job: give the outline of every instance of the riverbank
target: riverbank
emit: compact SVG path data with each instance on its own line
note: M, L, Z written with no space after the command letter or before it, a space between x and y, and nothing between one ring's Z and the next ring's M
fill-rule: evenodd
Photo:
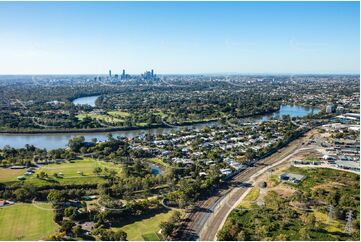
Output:
M176 130L187 128L192 129L201 129L205 127L219 126L223 124L230 125L232 120L227 120L227 116L223 116L223 118L215 118L204 120L199 120L191 122L186 122L179 124L167 124L166 122L159 124L147 126L133 127L106 127L90 129L45 129L39 129L15 130L17 129L8 130L4 129L0 131L0 148L9 145L16 148L21 148L28 144L31 145L49 150L66 147L70 139L82 134L88 142L95 138L99 141L107 140L108 133L114 134L114 138L118 136L131 138L145 135L148 133L153 135L166 134ZM273 118L266 115L262 116L257 115L244 120L240 119L234 124L242 126L242 123L250 122L255 123L265 121ZM296 116L301 118L307 115L309 111L305 110L301 113L292 111L295 110L284 106L281 106L282 113L294 117Z
M83 129L48 129L40 130L42 129L36 130L0 130L0 134L53 134L74 133L80 133L78 134L87 133L99 133L108 132L125 131L140 130L144 130L158 128L171 128L189 126L197 124L202 124L216 122L220 120L221 119L210 119L208 120L194 121L188 122L184 122L180 124L179 123L173 124L160 124L144 126L122 127L109 127L105 128Z
M181 123L169 124L165 122L161 124L155 124L144 126L117 127L94 128L86 129L43 129L21 130L0 130L0 134L69 134L80 133L78 134L87 133L98 133L111 132L124 131L145 130L157 128L172 128L188 126L199 124L204 124L208 123L217 122L226 119L226 116L222 117L210 119L202 120L187 121ZM279 107L274 109L254 114L240 116L239 119L248 118L255 118L255 119L272 114L281 110L281 107Z

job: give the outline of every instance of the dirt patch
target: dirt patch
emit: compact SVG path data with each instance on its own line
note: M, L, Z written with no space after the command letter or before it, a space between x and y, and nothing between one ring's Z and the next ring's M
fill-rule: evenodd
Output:
M287 184L282 183L277 186L269 190L274 191L279 195L284 198L287 198L292 196L297 190L286 185Z
M326 183L314 186L311 190L314 191L319 189L328 190L332 190L336 187L341 187L345 186L345 184L337 182L329 182L331 183Z
M293 160L303 160L310 157L320 157L322 154L316 150L309 150L305 151L301 151L296 154L293 158Z

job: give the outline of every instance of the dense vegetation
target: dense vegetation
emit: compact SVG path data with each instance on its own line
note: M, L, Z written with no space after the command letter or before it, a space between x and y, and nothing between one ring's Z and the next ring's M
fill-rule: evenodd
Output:
M290 197L285 198L272 191L267 194L264 206L252 205L251 209L239 209L232 212L225 225L218 235L218 240L326 240L359 240L360 203L359 190L359 176L351 173L328 169L304 169L292 167L289 171L308 176L299 186L291 185L298 190ZM346 215L351 210L353 214L353 232L350 236L344 230ZM328 208L329 204L333 206L332 218L335 222L328 225L327 218L329 212Z
M119 127L123 128L153 126L165 126L165 123L174 124L182 124L219 119L223 117L244 117L272 112L278 109L281 103L294 103L312 106L321 106L352 95L358 92L359 80L353 76L346 76L336 80L332 77L299 76L292 81L286 76L271 77L235 76L230 80L222 76L214 77L210 80L205 76L180 76L174 77L168 81L159 81L145 82L140 80L125 82L99 82L91 76L38 77L34 78L25 77L4 77L0 82L0 131L21 131L59 129L63 130ZM102 95L96 100L97 107L92 107L87 105L77 106L71 102L74 98L92 95Z

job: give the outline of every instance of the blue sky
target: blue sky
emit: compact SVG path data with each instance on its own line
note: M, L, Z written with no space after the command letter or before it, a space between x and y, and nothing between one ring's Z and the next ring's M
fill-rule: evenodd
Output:
M105 2L40 2L36 3L22 2L0 2L0 74L80 74L105 73L110 69L117 74L124 68L130 73L139 73L153 68L158 73L352 73L359 73L360 59L360 43L359 2Z

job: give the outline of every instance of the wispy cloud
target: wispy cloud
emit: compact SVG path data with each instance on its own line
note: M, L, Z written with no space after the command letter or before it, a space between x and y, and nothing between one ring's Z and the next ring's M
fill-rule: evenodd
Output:
M329 44L325 42L321 42L303 41L299 41L294 39L290 39L289 42L289 46L293 49L304 51L317 51L321 49L321 48L325 48L328 47Z

